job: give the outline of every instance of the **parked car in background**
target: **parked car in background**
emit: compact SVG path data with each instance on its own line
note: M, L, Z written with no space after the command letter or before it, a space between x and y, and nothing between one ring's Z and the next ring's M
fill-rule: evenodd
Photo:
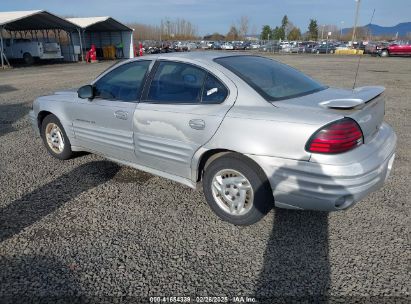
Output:
M33 64L36 60L63 59L61 52L60 44L56 42L45 42L33 41L29 39L23 39L7 38L3 40L4 52L8 59L23 59L26 64L29 65Z
M212 49L212 47L214 43L214 41L210 41L206 42L206 48L208 49Z
M233 50L234 48L232 44L228 42L226 42L222 44L221 47L222 50Z
M186 45L188 49L188 51L197 49L199 46L197 43L193 42L188 42Z
M287 41L284 41L280 42L280 49L281 47L280 51L282 52L286 52L287 53L291 51L291 46L289 42Z
M313 53L320 54L331 54L335 53L336 47L332 44L320 44L313 49Z
M316 48L318 45L318 44L314 42L309 42L311 43L306 44L304 48L304 52L307 53L313 53Z
M251 43L247 43L246 49L251 50L256 50L260 48L260 44L256 43L257 42L253 42Z
M348 44L344 43L339 43L334 45L337 51L338 50L345 50L349 48Z
M352 44L352 48L359 50L361 50L365 51L366 46L368 43L367 41L363 42L365 41L358 41L360 42L355 42Z
M379 54L381 57L396 56L411 56L411 42L409 41L399 41L401 42L396 42L388 46L389 47L382 48L379 50Z
M389 43L385 42L369 42L366 46L364 52L365 54L378 55L380 54L381 50L389 46Z
M260 46L260 50L264 52L279 52L280 48L280 46L278 42L271 41L266 44Z
M184 52L189 51L189 48L186 42L176 41L178 42L174 42L173 47L176 52Z
M291 42L290 45L290 53L299 53L299 46L298 42Z
M219 42L214 42L211 47L211 49L216 50L221 50L222 48L222 44Z
M37 98L29 115L33 128L41 137L47 150L53 157L64 160L72 157L74 151L87 151L101 155L113 161L173 180L196 189L201 183L204 195L212 210L224 220L237 225L250 225L260 220L273 206L302 210L338 211L348 208L372 192L380 188L388 177L393 164L396 145L396 136L392 128L384 122L385 103L383 95L384 88L374 86L351 89L329 88L288 66L264 57L228 52L192 52L144 56L124 61L110 68L90 84L83 86L76 91L71 90ZM57 196L60 189L54 189Z
M298 49L299 53L305 53L306 51L307 46L312 42L304 41L303 42L299 42L298 44L299 50Z
M236 50L245 50L247 45L246 43L240 42L237 42L233 43L233 49Z

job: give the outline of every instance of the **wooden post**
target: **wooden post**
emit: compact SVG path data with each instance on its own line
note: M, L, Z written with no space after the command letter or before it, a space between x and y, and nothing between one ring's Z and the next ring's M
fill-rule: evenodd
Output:
M82 40L82 36L81 31L78 27L77 29L79 37L80 45L81 56L82 62L84 62L83 47Z
M4 68L4 61L3 57L4 55L3 38L3 27L0 27L0 41L1 53L0 51L1 59L1 66L3 70Z

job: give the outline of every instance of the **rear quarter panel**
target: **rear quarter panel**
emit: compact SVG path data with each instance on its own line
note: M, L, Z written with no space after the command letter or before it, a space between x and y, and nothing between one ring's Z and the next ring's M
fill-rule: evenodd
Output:
M307 117L301 117L301 113L294 113L290 110L286 110L274 107L267 102L267 106L254 107L234 106L229 112L214 136L206 146L209 149L226 149L238 152L244 154L249 154L303 160L309 160L311 153L305 152L305 145L312 134L322 126L336 119L329 116L321 117L310 117L311 114L305 115Z

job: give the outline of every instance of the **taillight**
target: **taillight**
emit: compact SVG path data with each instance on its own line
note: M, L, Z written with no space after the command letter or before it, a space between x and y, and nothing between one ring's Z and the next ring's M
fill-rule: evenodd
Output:
M317 153L333 154L346 152L355 148L363 143L363 134L358 124L353 120L349 118L344 118L323 127L313 134L306 145L306 150L310 152Z

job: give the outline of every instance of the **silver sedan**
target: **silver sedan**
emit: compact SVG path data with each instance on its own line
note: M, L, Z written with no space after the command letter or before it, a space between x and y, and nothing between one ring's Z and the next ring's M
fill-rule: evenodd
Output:
M217 52L194 52L141 57L122 62L105 71L90 84L74 90L60 92L35 99L30 116L34 129L42 138L49 153L58 159L69 159L76 151L86 151L99 154L113 161L173 180L193 188L202 184L206 200L214 212L224 220L237 225L248 225L257 222L273 207L329 211L346 209L383 185L392 167L396 144L396 136L391 127L383 121L385 104L382 87L374 86L346 89L329 88L292 68L270 59L254 55Z

